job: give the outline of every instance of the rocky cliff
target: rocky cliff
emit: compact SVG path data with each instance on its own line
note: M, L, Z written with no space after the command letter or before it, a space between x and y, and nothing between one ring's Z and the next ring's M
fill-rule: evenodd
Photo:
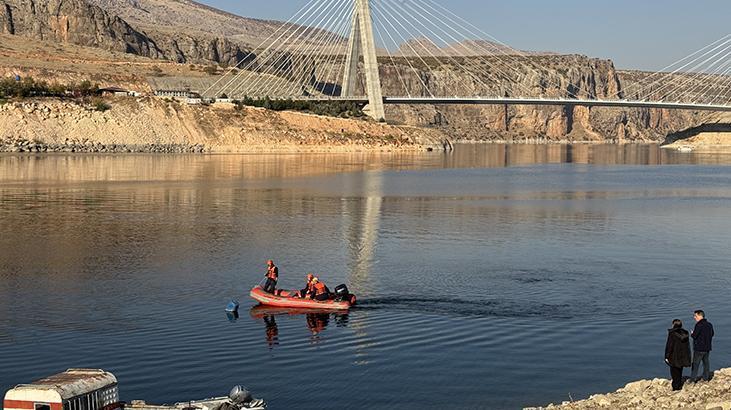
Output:
M641 142L661 142L668 134L693 126L701 121L702 114L685 111L650 109L630 109L542 106L431 105L427 106L387 106L387 116L392 120L412 125L437 127L443 129L455 139L515 142L584 141ZM496 68L471 74L445 65L415 72L405 67L398 69L384 62L382 69L382 81L385 95L405 95L404 82L411 95L429 96L422 84L427 84L434 95L498 95L519 97L525 95L566 98L570 96L593 99L614 99L624 96L625 90L633 84L632 78L617 71L611 61L578 56L545 55L526 57L523 65L512 65L517 72L510 79ZM500 57L492 57L492 67L500 67Z
M249 52L244 47L227 38L204 33L198 33L193 30L184 31L166 30L143 31L131 26L127 21L86 0L0 0L0 32L40 40L49 40L124 52L152 58L165 59L183 63L210 63L235 64L243 59Z
M81 0L0 0L0 29L2 33L22 36L42 40L49 40L88 46L158 58L164 55L154 42L142 33L136 30L119 17L111 15L101 8Z

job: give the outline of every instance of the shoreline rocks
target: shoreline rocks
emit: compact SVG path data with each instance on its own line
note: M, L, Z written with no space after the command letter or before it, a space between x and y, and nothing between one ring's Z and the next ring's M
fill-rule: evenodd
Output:
M434 151L450 150L451 142L444 134L434 129L403 126L285 111L279 112L250 107L238 109L229 104L214 104L210 106L196 106L149 97L109 99L111 108L102 112L79 102L49 98L10 102L0 105L0 152L153 152L170 153L187 152L242 153L283 152Z
M612 393L591 395L588 399L572 402L564 402L560 404L550 404L545 407L528 407L523 410L588 410L601 409L624 410L659 409L716 410L731 410L731 368L716 370L711 381L707 382L691 383L686 382L681 391L672 391L670 380L665 379L641 380L632 382Z
M68 140L63 143L47 143L36 141L32 141L25 139L8 139L0 142L0 153L210 153L211 149L202 144L104 144L99 142L85 141L70 141Z

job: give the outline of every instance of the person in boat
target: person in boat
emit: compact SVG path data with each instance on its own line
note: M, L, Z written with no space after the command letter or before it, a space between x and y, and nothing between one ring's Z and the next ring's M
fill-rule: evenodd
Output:
M275 290L278 279L278 269L275 265L272 259L267 261L267 271L265 275L266 281L263 287L263 291L274 294Z
M315 300L321 301L325 301L329 299L330 292L326 285L322 282L316 277L312 279L313 286L313 290L311 293L311 298Z
M301 298L303 299L311 295L314 290L313 284L314 274L310 273L308 273L306 277L306 284L304 288L294 294L293 297L297 298Z

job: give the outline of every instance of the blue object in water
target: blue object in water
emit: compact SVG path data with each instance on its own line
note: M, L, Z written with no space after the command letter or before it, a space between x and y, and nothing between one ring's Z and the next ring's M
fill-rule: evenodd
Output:
M231 300L227 306L226 308L226 312L238 312L239 306L240 306L238 301L236 300Z

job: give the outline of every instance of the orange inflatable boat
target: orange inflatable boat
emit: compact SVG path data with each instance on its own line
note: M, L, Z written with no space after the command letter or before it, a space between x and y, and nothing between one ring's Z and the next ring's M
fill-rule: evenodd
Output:
M289 296L295 292L278 290L273 294L265 292L259 285L251 290L250 296L263 305L283 308L306 309L346 310L355 304L356 300L355 295L349 294L346 287L344 293L341 292L337 294L335 299L330 299L326 301L319 301L294 297Z

